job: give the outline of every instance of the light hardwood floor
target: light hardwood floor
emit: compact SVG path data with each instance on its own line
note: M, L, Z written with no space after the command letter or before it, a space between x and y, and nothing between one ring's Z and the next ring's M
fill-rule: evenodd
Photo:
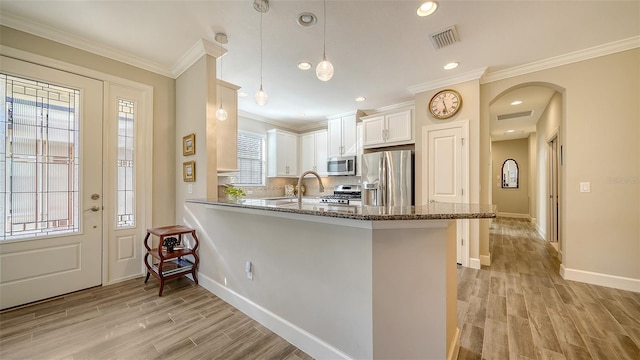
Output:
M490 241L493 266L479 270L458 268L458 322L461 329L461 347L458 359L619 359L640 360L640 294L564 280L558 275L559 262L554 249L536 236L530 223L521 220L498 218L492 226ZM152 279L145 286L141 278L119 284L86 290L41 303L0 313L0 359L285 359L290 360L311 359L306 354L202 288L185 279L168 282L162 298L157 296L158 282Z
M493 223L490 233L491 266L480 270L458 268L458 325L461 329L459 360L474 359L617 359L640 360L640 293L636 293L565 280L560 277L556 250L548 243L537 237L532 225L528 220L497 218Z

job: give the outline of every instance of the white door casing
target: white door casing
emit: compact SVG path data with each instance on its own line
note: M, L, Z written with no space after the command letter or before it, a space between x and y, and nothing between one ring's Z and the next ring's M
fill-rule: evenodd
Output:
M104 168L106 194L111 194L105 201L104 221L105 255L106 273L104 277L104 285L109 284L141 276L144 270L143 261L144 248L143 241L147 227L151 227L150 219L146 209L150 209L148 190L151 186L152 143L150 129L150 122L152 110L151 102L152 94L149 89L131 86L120 85L107 82L105 86L105 137L106 141ZM133 224L125 226L118 226L117 220L118 210L118 187L118 166L119 100L123 100L133 104L133 124L134 142L133 146L134 162L133 187L134 191Z
M467 143L468 135L468 121L464 120L443 124L422 127L423 161L423 179L427 179L427 188L422 191L422 203L426 204L430 202L469 203L468 178L469 169L468 160L469 156ZM465 266L469 267L469 220L457 220L457 262Z
M97 80L2 56L0 63L0 70L4 73L28 79L33 79L80 90L79 167L79 190L77 206L79 210L79 228L77 232L71 232L59 235L0 241L0 308L7 308L102 284L101 283L102 262L102 119L103 82Z

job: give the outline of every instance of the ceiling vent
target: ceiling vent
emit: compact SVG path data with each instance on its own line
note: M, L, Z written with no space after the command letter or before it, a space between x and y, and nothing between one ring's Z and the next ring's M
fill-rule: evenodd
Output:
M513 113L499 115L497 116L497 120L504 120L522 117L526 117L531 116L533 112L532 110L528 110L528 111L517 112Z
M455 25L447 28L443 30L433 33L429 37L431 42L434 49L439 49L453 44L459 41L459 39Z

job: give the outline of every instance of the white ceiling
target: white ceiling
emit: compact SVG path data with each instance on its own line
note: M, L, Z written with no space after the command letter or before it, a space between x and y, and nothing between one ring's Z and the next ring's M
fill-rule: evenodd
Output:
M376 109L414 99L411 89L452 85L447 80L459 78L485 68L492 73L576 52L582 50L640 36L640 1L440 1L438 12L427 18L416 17L416 10L422 1L408 0L395 1L329 0L326 4L326 54L336 68L334 78L327 82L318 81L313 69L322 58L322 1L296 1L270 0L270 11L263 15L264 87L270 98L266 107L257 106L252 98L260 83L259 13L253 7L253 0L207 1L129 1L107 0L79 1L47 1L1 0L0 5L0 23L149 69L168 76L176 76L183 56L202 39L213 42L215 32L226 32L230 41L223 47L229 51L223 56L222 79L240 86L249 96L239 99L239 110L263 118L287 122L296 128L324 120L328 116L362 110ZM456 25L460 42L436 51L429 42L429 35L452 25ZM303 28L295 22L301 12L310 12L319 17L315 27ZM303 71L296 67L299 61L311 61L313 70ZM458 69L446 71L441 68L450 61L460 62ZM497 100L491 110L495 114L505 111ZM527 104L524 98L526 106L536 106L538 116L547 104ZM550 94L545 92L536 101L548 101ZM368 99L360 104L353 99L362 95ZM426 109L425 104L416 104L417 112ZM522 90L521 97L537 92Z

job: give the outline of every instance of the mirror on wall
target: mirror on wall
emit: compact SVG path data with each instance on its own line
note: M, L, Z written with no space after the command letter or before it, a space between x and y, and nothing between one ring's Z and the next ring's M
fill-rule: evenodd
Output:
M519 171L517 162L513 159L508 159L503 162L502 168L502 188L519 188Z

